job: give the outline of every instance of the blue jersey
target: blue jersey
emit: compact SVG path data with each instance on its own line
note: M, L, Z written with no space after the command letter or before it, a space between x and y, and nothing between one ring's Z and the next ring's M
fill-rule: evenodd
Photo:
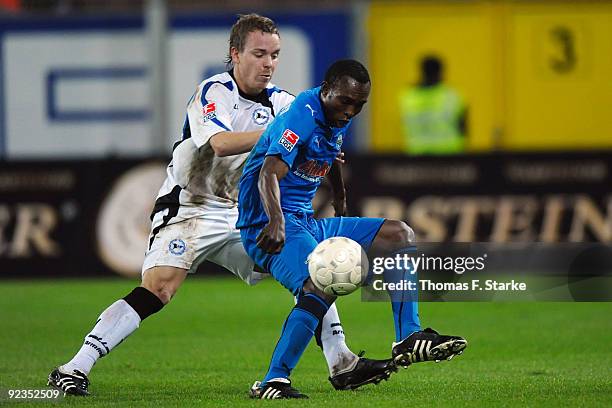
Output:
M239 192L239 216L236 228L241 228L268 223L268 218L262 205L258 188L259 174L266 156L273 155L283 160L289 168L289 172L280 182L281 206L283 213L302 213L311 215L313 211L311 202L322 179L329 171L341 148L342 142L350 123L342 128L335 128L326 124L323 108L320 99L320 86L300 93L290 106L281 112L267 128L253 149L247 161L240 181Z

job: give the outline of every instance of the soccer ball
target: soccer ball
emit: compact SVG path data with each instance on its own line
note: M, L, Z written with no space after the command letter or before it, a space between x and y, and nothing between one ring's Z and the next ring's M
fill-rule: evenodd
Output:
M307 258L308 268L311 279L315 286L328 295L342 296L354 292L364 281L367 275L368 267L368 262L367 257L361 246L357 242L345 237L331 237L319 243Z

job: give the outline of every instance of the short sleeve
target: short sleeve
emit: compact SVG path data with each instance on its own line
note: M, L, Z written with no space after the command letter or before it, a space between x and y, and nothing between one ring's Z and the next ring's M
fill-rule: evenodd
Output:
M286 111L280 113L273 123L268 127L269 146L265 156L275 155L279 157L291 168L301 146L305 146L310 139L316 124L311 112L305 105L303 101L298 97L289 107Z
M276 87L272 87L274 88L267 90L270 94L269 98L273 105L274 111L278 113L282 112L289 105L295 100L295 96L288 92Z
M187 108L187 114L192 138L197 147L202 147L214 135L220 132L227 131L232 131L231 120L231 112L233 93L231 89L225 84L217 82L201 84L192 98L189 102Z

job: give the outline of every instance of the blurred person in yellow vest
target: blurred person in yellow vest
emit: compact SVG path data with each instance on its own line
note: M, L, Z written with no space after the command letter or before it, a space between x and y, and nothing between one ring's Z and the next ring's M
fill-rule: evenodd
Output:
M465 147L466 129L466 109L462 97L453 89L443 83L443 63L437 56L425 56L421 62L421 78L418 85L406 89L400 93L400 111L402 122L402 129L404 140L405 152L409 154L451 154L463 152Z

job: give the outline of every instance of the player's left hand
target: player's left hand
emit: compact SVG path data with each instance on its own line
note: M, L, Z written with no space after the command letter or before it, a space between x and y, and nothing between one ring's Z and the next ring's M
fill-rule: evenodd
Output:
M256 240L257 246L266 252L272 254L281 252L282 248L284 247L285 239L284 222L281 223L270 221L260 232Z
M346 162L344 157L345 155L345 153L341 151L337 156L336 155L335 161L341 164L345 164Z

